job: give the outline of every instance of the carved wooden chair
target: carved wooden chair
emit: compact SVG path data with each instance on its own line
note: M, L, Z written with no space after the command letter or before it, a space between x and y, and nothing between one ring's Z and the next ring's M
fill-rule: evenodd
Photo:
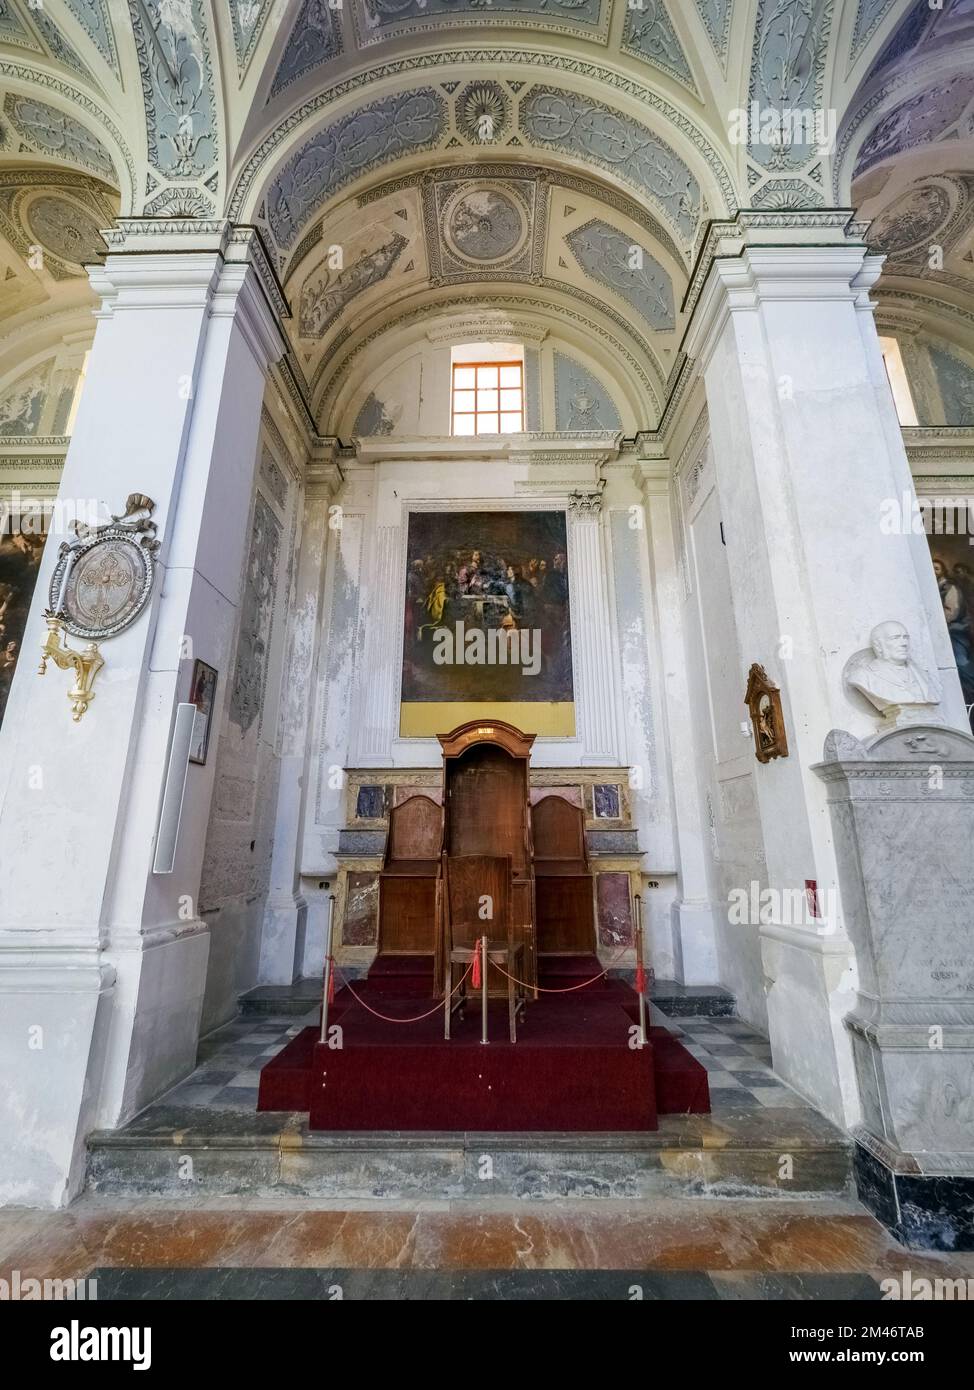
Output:
M481 998L480 992L467 992L469 976L465 977L457 999L453 998L457 968L464 972L472 966L479 949L480 938L487 935L487 998L507 996L510 1040L516 1043L516 1020L525 1003L524 989L515 981L523 979L524 946L515 940L512 907L512 862L510 856L450 856L444 853L442 880L442 949L440 955L445 967L444 1036L449 1040L452 1015L458 1011L463 1014L469 998ZM481 916L486 905L489 916Z

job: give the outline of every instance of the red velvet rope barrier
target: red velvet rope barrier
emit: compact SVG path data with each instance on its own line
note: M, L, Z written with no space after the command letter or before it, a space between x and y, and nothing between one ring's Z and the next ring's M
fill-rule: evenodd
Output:
M395 1024L411 1024L423 1021L434 1014L444 1012L444 1002L438 1002L433 1009L413 1018L400 1019L385 1015L372 1008L359 996L348 981L343 978L343 987L348 989L357 1002L371 1014L380 1020ZM472 964L467 969L458 984L451 993L451 997L458 992L465 982L472 969ZM333 967L333 971L338 967Z
M598 975L575 986L553 989L529 984L510 975L495 961L490 962L496 970L510 980L526 989L536 990L540 993L554 994L572 992L589 986L604 978L615 965L630 948L625 946L617 957ZM642 984L645 988L645 978Z

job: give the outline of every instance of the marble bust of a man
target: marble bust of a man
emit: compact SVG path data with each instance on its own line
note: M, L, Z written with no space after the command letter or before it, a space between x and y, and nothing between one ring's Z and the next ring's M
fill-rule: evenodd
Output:
M909 631L899 621L886 621L877 625L870 634L870 646L854 655L847 663L843 673L846 684L866 697L880 713L887 724L894 726L922 722L941 722L936 710L942 696L942 687L938 676L921 668L911 657Z

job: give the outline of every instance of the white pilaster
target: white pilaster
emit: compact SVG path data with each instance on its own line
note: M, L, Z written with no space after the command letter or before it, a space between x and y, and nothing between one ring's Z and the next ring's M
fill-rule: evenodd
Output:
M822 788L812 772L830 728L843 728L864 736L876 731L875 717L844 690L841 673L849 656L867 645L871 628L888 618L907 624L919 662L941 667L945 680L944 713L958 725L963 718L958 679L947 670L947 632L921 579L918 549L909 536L882 534L882 505L899 496L907 473L900 433L889 428L889 388L882 388L878 340L863 325L873 268L865 264L865 251L835 226L816 228L817 244L757 244L788 239L787 229L750 230L737 255L714 259L686 340L704 375L734 608L741 649L741 692L750 662L760 662L781 688L791 756L757 768L756 781L770 887L794 892L815 879L822 903L833 892L839 909L829 931L785 924L762 925L762 947L775 1066L800 1090L839 1121L856 1119L857 1099L843 1017L854 1001L855 963L841 920L834 844Z
M27 654L39 648L56 543L46 550L0 740L0 985L9 997L0 1008L0 1068L7 1079L1 1099L0 1200L56 1205L69 1198L80 1176L80 1147L90 1123L114 1124L193 1067L207 956L207 930L197 915L197 894L215 762L215 728L207 766L189 768L175 872L164 877L152 874L154 838L175 704L188 698L193 653L216 667L225 683L241 579L261 403L268 364L283 352L283 340L254 265L260 252L253 240L219 224L182 225L163 236L155 223L125 223L113 239L113 252L91 278L103 304L61 487L62 501L96 496L107 511L119 512L133 491L152 496L161 543L159 571L149 608L131 628L102 645L105 662L90 709L78 725L71 723L65 675L52 670L41 680ZM24 1026L32 1016L46 1023L42 1046L33 1045ZM51 1002L64 990L76 997L72 1009Z
M400 681L398 662L401 646L403 576L402 571L402 525L377 524L374 535L371 590L369 598L370 628L367 636L366 659L361 669L362 684L359 691L361 718L358 728L358 765L363 767L386 766L392 764L392 740L398 736L398 701Z
M287 985L300 975L303 965L308 904L300 891L300 854L307 803L311 750L310 731L318 661L323 588L329 545L329 504L332 492L328 485L316 483L306 492L300 538L300 557L289 629L287 659L283 698L280 773L270 887L261 937L260 982Z
M569 552L575 681L576 721L582 749L581 764L597 766L621 764L617 667L610 623L611 608L602 527L601 493L571 493L569 500Z
M669 778L675 825L675 849L679 881L679 897L673 905L674 951L677 962L677 978L684 984L713 984L719 981L713 907L710 895L700 804L696 792L696 761L681 614L681 581L668 482L649 471L642 482L651 563L652 587L662 676L667 756L661 774Z

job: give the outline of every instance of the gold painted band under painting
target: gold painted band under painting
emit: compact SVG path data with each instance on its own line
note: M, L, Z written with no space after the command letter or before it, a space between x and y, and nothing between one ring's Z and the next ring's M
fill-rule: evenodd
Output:
M528 733L543 737L569 738L576 735L574 702L543 702L517 701L513 702L407 702L400 705L400 738L434 737L469 721L503 720Z

